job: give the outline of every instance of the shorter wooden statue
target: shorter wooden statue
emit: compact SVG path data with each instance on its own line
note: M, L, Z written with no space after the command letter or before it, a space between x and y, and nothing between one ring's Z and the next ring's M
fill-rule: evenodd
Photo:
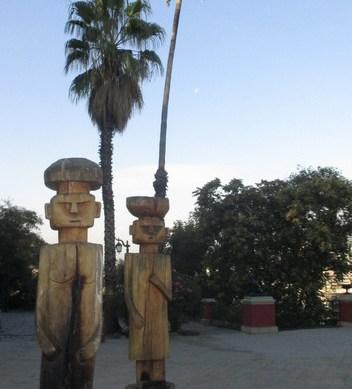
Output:
M100 216L100 205L89 192L98 189L102 182L101 168L93 162L80 158L71 158L58 160L46 170L44 176L46 186L58 192L45 207L46 216L50 221L51 228L58 231L60 243L43 246L40 253L39 276L36 309L36 322L37 334L42 353L42 361L40 383L40 389L91 389L93 385L95 355L100 344L102 323L102 245L87 243L87 229L93 226L95 218Z
M125 261L125 299L129 314L129 358L136 361L136 377L137 383L126 387L132 389L161 389L174 388L173 384L166 382L165 377L165 359L169 354L168 312L168 302L172 299L171 267L170 256L159 254L159 247L166 238L169 231L165 227L163 218L169 209L168 199L149 197L129 197L127 201L127 207L133 215L139 217L129 229L133 237L133 242L140 245L140 252L136 254L126 254Z

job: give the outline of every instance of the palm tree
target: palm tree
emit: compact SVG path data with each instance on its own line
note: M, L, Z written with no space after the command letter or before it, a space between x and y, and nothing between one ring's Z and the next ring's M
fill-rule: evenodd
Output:
M155 175L155 180L153 184L155 191L155 197L166 197L168 177L165 168L166 140L168 110L171 80L174 56L179 22L180 15L182 4L182 0L176 0L171 40L170 44L167 67L164 89L163 103L162 107L161 124L160 134L159 153L159 162L158 169ZM167 5L170 5L171 0L166 0Z
M141 85L142 81L151 79L155 72L162 72L162 66L159 56L150 47L162 42L164 35L164 30L157 24L148 22L146 18L152 11L148 0L84 0L71 3L68 20L64 31L75 37L66 42L66 58L65 71L75 70L83 71L72 80L69 93L74 102L86 97L88 104L88 112L92 121L98 128L100 136L100 145L99 149L100 161L103 173L103 183L102 188L104 209L105 287L107 295L112 294L116 277L114 200L112 186L112 171L113 137L116 132L122 133L125 128L135 109L141 109L143 104Z

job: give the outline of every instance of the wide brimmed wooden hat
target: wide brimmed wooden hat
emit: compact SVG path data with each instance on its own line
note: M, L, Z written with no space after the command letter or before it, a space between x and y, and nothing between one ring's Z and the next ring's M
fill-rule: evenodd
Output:
M82 182L89 183L90 190L96 190L100 188L102 184L102 170L100 166L94 162L84 158L65 158L57 161L50 165L44 172L44 181L46 186L50 189L57 190L60 183L67 182Z

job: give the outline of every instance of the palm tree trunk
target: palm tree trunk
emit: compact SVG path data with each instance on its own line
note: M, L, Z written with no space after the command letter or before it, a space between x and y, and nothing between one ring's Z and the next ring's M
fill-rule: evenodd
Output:
M114 328L114 311L113 307L114 301L113 297L117 271L116 269L115 246L115 225L114 202L112 183L113 178L112 173L113 138L113 132L107 128L100 131L100 146L99 150L101 167L103 172L103 181L102 190L104 210L104 284L105 288L104 301L104 334L110 334Z
M155 175L156 180L154 181L155 197L166 197L167 183L168 181L165 169L166 141L167 125L167 121L169 101L171 81L174 56L176 45L177 35L180 15L182 4L182 0L176 0L176 4L175 9L171 39L169 51L166 75L164 89L164 91L161 120L160 138L159 149L159 162L158 169Z

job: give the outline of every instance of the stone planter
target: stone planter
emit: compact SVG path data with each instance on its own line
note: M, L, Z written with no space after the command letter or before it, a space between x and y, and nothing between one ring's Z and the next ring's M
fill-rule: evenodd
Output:
M342 294L338 296L337 295L337 299L339 304L339 308L338 325L345 327L352 327L352 294Z
M213 298L205 298L201 300L201 304L202 308L201 312L202 312L201 322L206 324L210 324L212 321L214 317L214 315L216 300Z
M268 333L274 333L278 331L278 327L276 325L275 300L270 296L258 296L254 297L245 297L241 302L241 308L242 322L241 331L249 334Z

